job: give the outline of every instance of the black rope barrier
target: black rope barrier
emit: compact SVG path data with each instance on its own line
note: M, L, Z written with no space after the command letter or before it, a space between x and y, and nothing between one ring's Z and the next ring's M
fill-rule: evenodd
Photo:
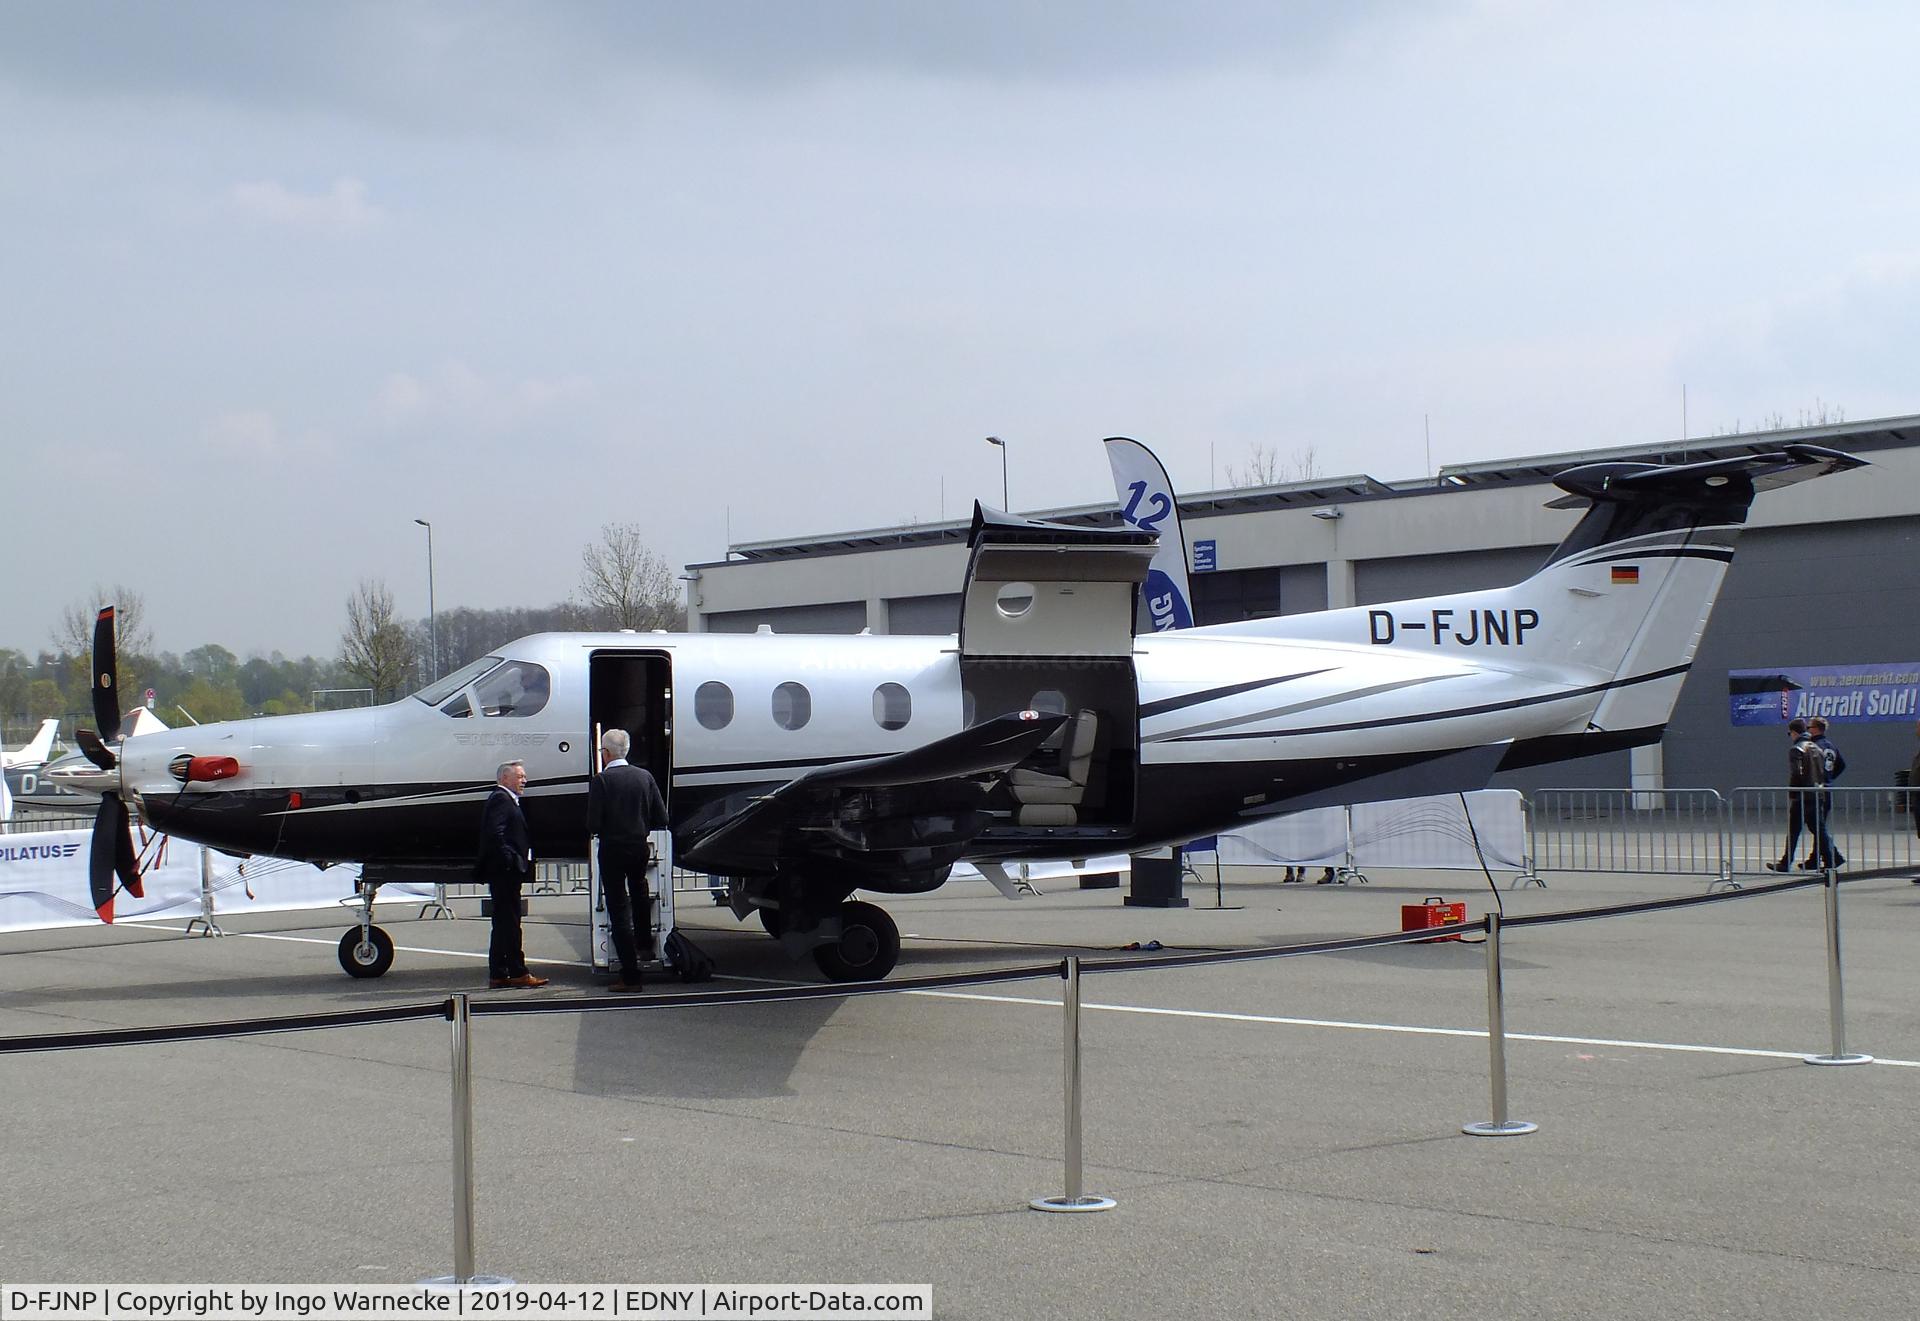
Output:
M1445 939L1465 932L1483 930L1483 922L1476 921L1408 931L1286 945L1165 955L1140 959L1081 960L1082 974L1151 968L1173 968L1328 953Z
M39 1034L0 1038L0 1055L164 1042L229 1038L450 1017L452 1011L450 999L364 1010L338 1011L190 1024Z
M1064 976L1064 960L1045 964L876 982L832 983L700 992L605 994L591 998L572 996L538 999L476 999L470 1004L474 1016L528 1015L751 1004L842 998L946 989Z

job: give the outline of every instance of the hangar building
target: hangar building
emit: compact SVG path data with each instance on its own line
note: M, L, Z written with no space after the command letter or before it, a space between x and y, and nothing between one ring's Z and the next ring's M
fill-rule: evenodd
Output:
M1581 463L1630 458L1675 463L1766 451L1790 442L1823 445L1867 458L1873 466L1760 495L1662 745L1512 773L1498 782L1512 786L1731 787L1781 782L1786 740L1780 724L1734 725L1729 706L1729 672L1865 665L1897 678L1920 672L1920 415L1448 467L1431 478L1389 482L1362 475L1181 495L1196 623L1206 624L1509 585L1533 572L1579 517L1574 511L1548 509L1553 474ZM968 520L731 545L726 560L687 566L689 628L699 631L806 633L947 634L957 630ZM1832 737L1848 758L1850 784L1888 784L1915 752L1916 715L1874 718L1834 715ZM1034 511L1033 517L1101 525L1118 522L1113 505ZM1106 467L1090 448L1089 466Z

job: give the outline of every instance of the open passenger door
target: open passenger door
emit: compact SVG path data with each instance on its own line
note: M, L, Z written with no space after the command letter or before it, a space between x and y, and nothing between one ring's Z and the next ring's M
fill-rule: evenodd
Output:
M1133 664L1135 601L1157 548L1153 534L1130 528L1090 528L1023 519L976 505L960 625L960 663L965 714L968 725L1027 709L1066 717L1061 727L1027 762L1011 771L992 834L1098 838L1125 833L1133 818L1139 702Z

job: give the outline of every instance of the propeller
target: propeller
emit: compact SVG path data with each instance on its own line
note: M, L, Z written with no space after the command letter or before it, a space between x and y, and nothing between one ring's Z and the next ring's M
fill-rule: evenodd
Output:
M89 859L89 886L95 909L103 922L112 923L116 881L134 898L145 897L132 836L129 809L116 791L105 790L94 822ZM104 606L98 611L93 639L92 694L97 731L78 730L75 737L87 759L102 770L114 770L118 758L104 743L109 731L119 731L115 626L115 606Z

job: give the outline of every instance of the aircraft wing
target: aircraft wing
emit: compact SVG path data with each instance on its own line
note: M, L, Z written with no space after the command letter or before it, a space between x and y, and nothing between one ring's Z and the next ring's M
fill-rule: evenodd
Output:
M765 874L780 870L831 867L866 887L896 889L901 879L918 877L935 886L989 820L980 809L1003 775L1032 752L1065 721L1066 716L1028 712L997 717L930 744L888 756L825 767L798 777L770 792L724 799L681 829L675 860L686 866L725 875Z

